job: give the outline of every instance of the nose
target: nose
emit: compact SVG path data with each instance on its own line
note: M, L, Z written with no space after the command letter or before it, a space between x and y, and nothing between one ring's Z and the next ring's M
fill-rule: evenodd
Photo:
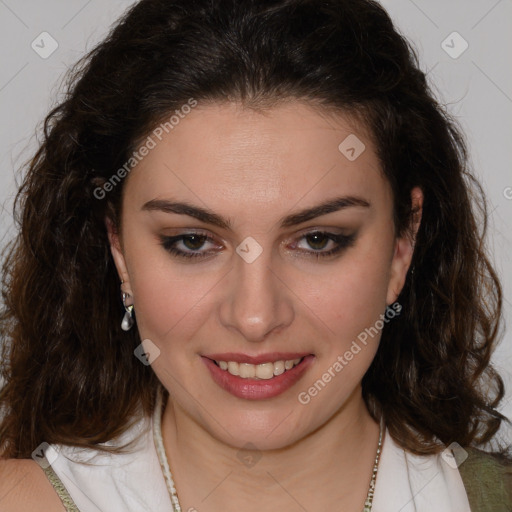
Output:
M290 286L279 272L271 267L270 255L265 250L256 260L249 263L241 257L235 257L234 268L227 275L220 307L220 319L223 326L235 331L247 341L260 342L281 331L291 324L294 318L293 295Z

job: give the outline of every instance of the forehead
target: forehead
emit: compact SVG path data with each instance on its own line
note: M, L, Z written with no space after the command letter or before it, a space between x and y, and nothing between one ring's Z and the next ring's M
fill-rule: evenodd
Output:
M365 128L343 114L330 115L311 106L296 101L260 111L245 108L237 103L215 103L207 105L198 105L170 128L150 133L152 147L130 174L124 195L139 206L154 198L179 197L219 210L258 209L262 212L279 213L299 202L303 207L334 195L362 195L384 204L390 200L389 188L383 177L375 150Z

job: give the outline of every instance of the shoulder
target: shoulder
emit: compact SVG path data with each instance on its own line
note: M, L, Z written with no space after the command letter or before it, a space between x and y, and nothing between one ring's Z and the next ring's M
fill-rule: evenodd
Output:
M20 512L28 510L36 512L64 512L65 510L60 499L41 468L35 461L28 459L0 459L0 509L3 512Z
M495 452L490 452L474 447L466 447L465 449L467 456L460 464L459 469L472 469L479 472L488 470L490 472L494 471L504 475L508 478L512 472L512 457Z

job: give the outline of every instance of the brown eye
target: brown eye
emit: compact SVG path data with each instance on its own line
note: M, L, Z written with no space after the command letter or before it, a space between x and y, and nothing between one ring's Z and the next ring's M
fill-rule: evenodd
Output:
M197 235L193 234L195 235L187 235L182 237L183 241L183 244L189 249L193 250L197 250L201 248L204 244L204 243L207 239L208 238L204 235Z
M310 255L317 258L332 256L353 245L355 241L356 237L355 233L348 235L327 232L315 231L304 235L298 240L305 240L308 247L312 249L312 250L303 247L299 247L299 243L294 246L298 247L300 252ZM332 246L328 251L324 250L328 245Z
M172 237L166 236L161 236L161 244L164 248L167 251L176 257L188 259L193 258L203 258L208 256L215 251L209 250L201 250L207 242L218 248L213 238L205 234L199 233L186 233Z
M306 235L305 238L308 242L309 246L316 250L320 250L325 248L325 247L331 239L324 233L317 232L319 233L314 233Z

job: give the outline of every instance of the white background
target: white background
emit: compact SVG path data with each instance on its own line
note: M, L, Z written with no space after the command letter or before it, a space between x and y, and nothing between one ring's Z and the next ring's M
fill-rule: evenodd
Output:
M422 69L427 71L440 99L461 122L469 143L473 170L482 181L489 200L489 247L503 284L505 297L504 308L506 327L501 345L493 356L493 362L506 380L507 395L501 407L502 412L512 419L512 334L510 328L512 313L511 301L512 293L512 231L512 176L510 163L512 159L512 69L510 58L512 43L512 0L384 0L383 3L401 31L415 44L420 56ZM12 200L16 187L16 176L37 145L36 131L50 107L58 101L60 82L67 67L103 38L109 27L132 2L127 0L0 0L0 104L1 112L0 137L0 249L13 235ZM45 30L58 42L58 48L50 57L43 59L32 49L31 44ZM442 47L442 41L453 47L451 52L459 52L464 42L458 36L446 38L456 30L468 44L468 49L456 59L449 56Z

